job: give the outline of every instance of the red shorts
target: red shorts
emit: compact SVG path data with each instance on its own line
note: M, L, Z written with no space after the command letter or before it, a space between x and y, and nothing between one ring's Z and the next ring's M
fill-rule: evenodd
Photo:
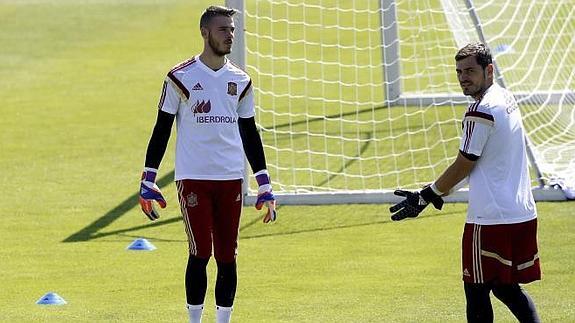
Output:
M242 207L242 180L185 180L176 181L181 210L189 243L189 254L202 258L207 259L211 256L213 243L215 259L219 262L230 263L236 259L239 224Z
M541 274L537 243L537 218L523 223L494 225L483 225L466 223L462 241L462 259L463 281L469 283L484 283L503 284L526 283L541 279Z

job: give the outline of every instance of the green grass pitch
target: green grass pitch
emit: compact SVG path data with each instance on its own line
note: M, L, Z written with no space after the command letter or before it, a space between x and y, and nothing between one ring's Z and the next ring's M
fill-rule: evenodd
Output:
M175 187L168 177L173 167L173 139L161 167L161 183L169 203L160 220L152 225L138 209L135 195L163 78L168 68L201 50L197 25L200 13L210 1L154 0L129 1L125 0L4 0L0 2L0 210L0 322L185 322L187 318L183 285L187 246L175 196ZM304 206L281 207L277 223L265 226L255 208L245 207L240 230L239 255L239 282L233 320L241 322L463 322L465 306L459 267L459 247L465 212L464 204L449 204L441 213L430 211L414 220L391 224L386 205ZM575 257L575 203L538 203L540 218L540 253L544 274L543 281L527 285L544 322L575 322ZM58 307L41 307L34 303L49 290L60 294L69 304ZM124 249L137 237L146 237L159 248L151 252L132 252ZM212 259L204 322L214 321L213 301L214 265ZM501 304L494 300L496 322L514 322L512 315Z

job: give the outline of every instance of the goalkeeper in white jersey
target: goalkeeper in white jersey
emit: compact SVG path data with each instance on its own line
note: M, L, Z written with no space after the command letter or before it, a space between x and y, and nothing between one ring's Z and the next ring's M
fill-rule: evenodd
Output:
M401 220L408 217L416 217L429 203L440 210L443 203L442 197L450 193L461 181L469 181L469 204L462 242L462 275L467 304L467 322L493 322L493 313L490 297L491 292L508 307L520 322L540 322L534 304L526 292L518 285L541 279L537 242L537 212L530 185L524 128L522 124L520 110L512 94L493 81L494 68L490 51L483 43L473 43L461 48L455 56L457 77L464 94L474 98L475 102L470 105L465 113L462 124L463 131L458 154L455 160L434 183L417 192L397 190L396 195L405 196L405 200L391 207L392 220Z
M216 322L229 322L237 285L236 255L240 215L243 203L242 188L246 156L254 173L259 186L256 208L260 210L264 204L268 208L263 222L275 221L275 203L261 140L255 124L252 84L250 77L226 58L231 51L234 32L233 16L236 10L217 6L206 8L200 20L200 30L205 45L202 53L176 66L168 73L163 85L156 123L148 145L140 193L140 202L143 211L152 221L160 216L152 204L156 202L165 208L166 202L155 182L157 171L166 149L174 119L177 125L175 177L181 211L189 244L189 256L185 279L187 305L190 322L196 323L201 321L207 282L206 266L213 252L217 267L217 276L215 286Z

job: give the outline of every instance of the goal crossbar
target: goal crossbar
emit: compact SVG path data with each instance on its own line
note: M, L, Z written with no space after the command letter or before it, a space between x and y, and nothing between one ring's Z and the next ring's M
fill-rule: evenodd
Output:
M426 106L433 105L438 106L458 104L465 104L473 102L471 98L457 93L437 93L435 94L404 94L400 95L394 99L387 100L386 103L390 106ZM519 91L513 93L518 103L520 104L524 102L539 102L549 104L560 104L564 102L575 102L575 92L571 91L553 91L529 92Z

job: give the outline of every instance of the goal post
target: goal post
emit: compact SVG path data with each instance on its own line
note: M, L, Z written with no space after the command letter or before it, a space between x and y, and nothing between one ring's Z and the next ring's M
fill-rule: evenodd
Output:
M253 79L256 104L256 117L266 152L267 163L278 200L282 204L384 203L399 200L391 193L397 188L415 189L436 178L453 160L457 151L461 129L460 120L470 99L461 94L454 71L454 56L458 48L471 41L482 40L492 49L497 66L497 80L514 93L521 107L528 138L534 194L537 200L560 200L571 197L575 186L575 58L575 10L569 1L554 0L484 1L472 0L287 0L261 0L255 1L227 0L225 5L238 9L234 47L230 58L245 68ZM252 203L257 189L250 175L245 180L246 203ZM446 199L451 202L467 201L467 194L464 188Z

